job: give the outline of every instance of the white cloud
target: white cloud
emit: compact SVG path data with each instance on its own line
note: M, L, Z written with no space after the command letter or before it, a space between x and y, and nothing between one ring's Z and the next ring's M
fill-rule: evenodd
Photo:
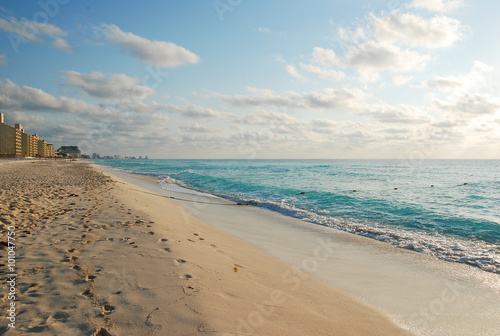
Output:
M6 19L0 17L0 29L17 35L21 40L32 42L42 42L41 36L47 36L54 39L53 45L57 48L70 52L74 52L73 51L64 38L69 34L60 28L52 24L38 22L25 20L19 21L13 17L10 17Z
M49 120L45 117L39 114L35 114L19 111L9 111L7 116L12 121L12 124L17 123L22 124L25 130L35 129L41 125L49 123Z
M327 132L332 132L332 129L338 129L340 123L336 121L325 119L314 119L310 121L310 124L314 130L321 129L328 129Z
M299 123L298 119L287 114L283 113L265 110L260 110L255 113L235 118L234 121L238 123L249 125L298 125Z
M192 104L188 102L184 105L164 104L160 104L155 102L147 103L140 101L127 101L125 102L121 102L117 104L118 108L128 111L129 110L139 114L148 114L160 112L173 113L195 119L215 119L224 117L226 115L219 111Z
M443 91L452 91L458 94L477 92L481 92L491 94L495 93L496 88L499 84L494 77L495 70L493 67L489 66L482 62L476 61L468 74L462 75L458 75L440 76L432 80L428 80L423 82L420 87L424 87L437 88Z
M205 125L201 125L197 123L193 123L195 124L190 124L181 126L180 128L184 131L188 132L189 133L212 133L217 131L217 129L210 126Z
M227 139L229 135L203 122L182 125L183 117L201 119L225 117L231 121L231 115L188 103L181 106L170 104L146 103L142 101L122 101L108 105L87 103L81 100L64 97L56 97L42 90L25 86L20 86L8 80L0 81L0 111L6 113L9 120L25 123L27 133L39 133L41 137L52 143L58 145L71 143L77 145L86 153L134 155L162 155L160 151L181 147L180 155L184 155L189 147L199 154L200 143L207 143L214 140L224 151L235 147L228 146ZM180 115L171 120L167 113ZM54 118L54 112L59 114Z
M40 113L47 112L56 112L72 116L85 117L96 122L115 124L120 123L121 118L127 116L133 116L137 119L144 118L147 120L152 119L155 114L164 121L169 119L161 113L175 113L190 118L200 119L221 118L226 115L221 112L189 103L180 106L171 104L159 104L155 102L145 103L142 101L120 101L119 103L106 106L99 104L91 104L84 101L66 97L56 97L39 89L25 86L20 86L9 80L4 81L0 81L0 110L7 112L23 110L23 111Z
M89 74L83 74L73 71L64 71L63 73L66 78L66 84L70 86L82 89L88 96L105 99L144 99L155 94L155 90L145 86L138 85L140 79L129 77L123 74L113 74L106 76L99 72L93 72Z
M349 28L339 27L338 30L338 35L340 39L344 41L348 41L352 43L356 43L360 41L366 40L368 38L368 34L367 29L366 31L364 27L358 27L354 30Z
M20 86L7 79L6 81L0 81L0 109L33 111L44 112L50 111L74 114L84 114L88 115L105 114L109 111L98 106L87 103L81 100L65 97L56 97L39 89L26 86Z
M58 122L47 129L40 132L46 134L47 139L60 144L66 144L71 143L79 146L83 153L91 153L133 155L135 151L139 155L144 155L144 151L150 151L150 148L160 148L169 144L172 140L169 131L168 133L169 118L161 114L140 115L131 113L124 113L117 111L112 114L103 118L97 119L76 117L74 121Z
M472 116L473 115L493 115L500 110L500 99L491 96L478 93L476 94L467 93L452 97L449 101L445 102L439 100L435 100L435 105L441 109L455 114Z
M271 33L271 30L269 28L265 27L259 27L258 30L259 32L266 33Z
M442 48L451 46L462 37L461 31L465 28L458 20L444 16L437 16L430 19L426 19L420 16L409 13L392 12L390 16L382 17L371 16L370 22L374 31L376 39L381 42L388 43L397 43L413 47L436 48Z
M322 47L315 47L312 54L313 58L313 62L318 63L325 66L336 66L340 64L340 60L337 56L333 50L321 48Z
M359 76L358 79L361 83L373 83L377 82L381 80L381 76L378 72L373 69L360 68L358 71Z
M462 7L464 4L463 0L414 0L408 4L408 7L412 8L425 9L430 11L441 12L447 12Z
M74 49L69 45L67 41L62 38L58 37L56 38L55 38L53 42L53 46L59 49L66 51L70 53L74 53Z
M314 92L297 93L292 91L281 95L275 94L272 90L264 89L258 89L249 87L247 90L251 95L237 95L231 96L219 94L215 94L231 105L239 107L257 107L261 106L284 107L296 108L317 109L332 109L336 110L352 108L361 100L365 97L364 92L359 89L337 89L329 88Z
M455 119L453 120L449 118L447 118L443 120L435 123L432 123L431 125L438 128L445 128L443 129L451 128L455 128L455 127L467 125L467 124L464 120L460 119Z
M411 124L427 124L432 120L423 109L416 107L402 104L395 106L384 104L377 104L375 105L371 105L361 112L359 114L367 116L382 123Z
M300 74L299 74L297 70L294 66L290 65L286 65L286 70L288 74L294 78L302 80L305 78Z
M143 62L154 65L158 65L164 67L174 67L188 63L198 63L200 60L199 56L186 49L171 42L156 41L152 41L129 32L123 32L120 28L115 25L102 24L100 29L106 38L109 41L131 52L132 54Z
M450 47L462 38L462 32L465 27L460 21L444 16L437 16L428 19L411 13L402 13L398 11L394 11L387 15L378 17L373 14L369 15L360 25L354 28L338 27L338 46L343 52L342 56L337 55L334 50L317 47L313 48L311 65L301 63L302 69L317 76L343 79L343 73L332 67L343 68L355 68L359 74L358 79L363 83L374 83L381 79L380 72L386 71L397 72L411 72L423 70L432 58L430 55L414 48L434 49ZM403 85L409 81L408 76L394 78L396 85Z
M202 95L195 91L192 91L192 95L194 99L199 100L203 99L204 98L203 95Z
M357 68L364 68L378 70L388 70L406 72L420 70L424 68L429 60L431 59L429 55L423 55L407 49L401 49L398 47L391 44L373 42L369 42L363 45L350 47L346 60L347 65Z
M4 65L7 64L6 57L6 55L4 54L0 54L0 65Z
M446 77L439 77L434 80L426 82L426 86L430 87L434 87L445 91L458 89L462 88L464 84L460 79L460 78L453 76L450 76Z
M166 111L179 114L190 118L199 119L214 119L221 118L225 116L225 114L219 111L197 105L191 104L187 104L182 106L170 104L165 104Z
M310 73L322 78L330 78L336 80L341 80L345 78L345 73L340 71L337 71L332 69L328 69L322 68L318 66L310 64L305 64L301 63L300 65L302 69Z
M300 63L301 69L309 73L322 78L328 78L336 80L343 80L345 77L345 73L331 68L331 67L340 65L341 61L336 55L334 51L329 49L325 49L320 47L314 47L311 61L313 64Z

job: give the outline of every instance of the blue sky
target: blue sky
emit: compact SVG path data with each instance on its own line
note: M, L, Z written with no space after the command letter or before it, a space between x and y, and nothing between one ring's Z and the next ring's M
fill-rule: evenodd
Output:
M27 133L36 133L56 145L78 145L86 153L141 155L157 158L397 158L407 160L439 158L500 158L500 46L494 37L499 29L499 4L492 1L451 0L329 1L260 0L168 1L108 1L44 0L40 1L0 1L0 112L5 113L7 124L22 123Z

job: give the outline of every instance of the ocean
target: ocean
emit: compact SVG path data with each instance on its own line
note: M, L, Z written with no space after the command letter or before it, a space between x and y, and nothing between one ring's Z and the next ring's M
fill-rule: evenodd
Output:
M312 225L321 225L372 238L403 248L434 256L447 261L465 263L489 272L500 274L500 160L422 160L413 162L400 160L95 160L96 163L124 171L157 177L162 188L172 191L222 198L244 203L304 220Z

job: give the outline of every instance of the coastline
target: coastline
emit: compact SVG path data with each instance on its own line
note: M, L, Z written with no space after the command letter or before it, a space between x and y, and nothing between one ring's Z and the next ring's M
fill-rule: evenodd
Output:
M251 242L267 252L297 267L303 267L303 261L310 257L318 237L331 237L335 242L335 252L332 258L326 260L313 270L314 276L334 287L382 311L394 321L418 334L425 335L468 335L472 334L487 335L495 335L500 326L500 284L498 275L480 270L469 265L449 262L409 250L398 248L382 242L305 222L270 211L252 207L229 207L224 210L224 216L220 216L220 209L216 206L173 200L211 224ZM152 192L157 192L169 197L173 196L178 198L209 202L214 199L162 190L154 177L136 174L129 174L114 170L107 169L107 171ZM229 220L236 217L239 221Z
M273 257L251 243L204 222L184 207L113 174L111 178L99 173L100 169L83 162L19 162L0 166L4 174L2 184L11 186L2 191L2 226L15 226L18 234L16 245L18 276L16 306L16 330L7 329L4 318L0 327L6 335L28 332L43 334L101 335L142 334L154 335L177 334L231 335L236 334L277 335L331 335L411 335L379 311L333 288L300 269ZM322 262L332 257L330 242L326 240L316 244L311 264ZM1 302L4 315L9 301L3 292Z

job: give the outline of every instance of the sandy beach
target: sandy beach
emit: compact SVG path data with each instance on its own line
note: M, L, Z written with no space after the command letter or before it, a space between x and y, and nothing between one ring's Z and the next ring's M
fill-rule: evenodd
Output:
M412 334L398 326L382 313L316 279L301 269L284 262L246 241L208 224L165 197L129 183L117 177L112 178L83 162L25 161L2 161L0 165L0 219L2 226L1 268L3 281L1 300L2 319L0 330L3 335L18 335L36 333L42 335L354 335L407 335ZM319 241L314 251L314 257L307 261L312 265L329 257L329 241ZM15 233L15 264L8 263L7 236L11 230ZM15 306L15 321L7 319L12 302ZM15 275L15 286L7 282L12 271ZM13 292L16 301L8 299Z

